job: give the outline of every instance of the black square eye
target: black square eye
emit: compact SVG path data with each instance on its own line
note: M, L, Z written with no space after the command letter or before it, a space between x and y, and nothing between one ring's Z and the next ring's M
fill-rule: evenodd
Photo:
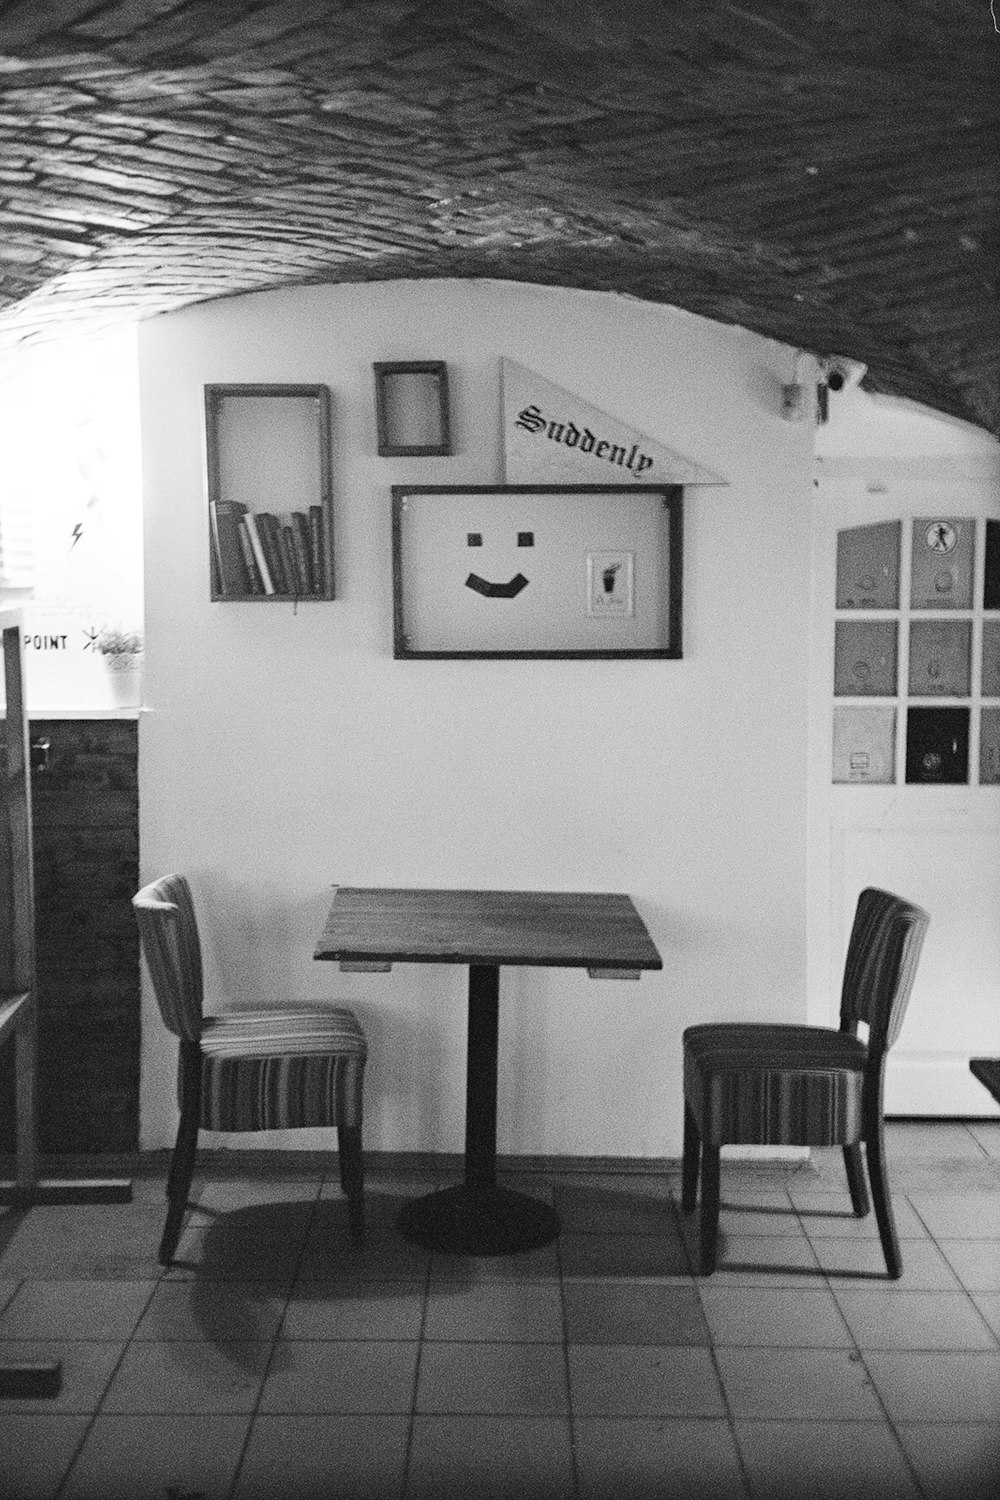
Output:
M469 532L467 535L467 545L470 547L482 547L482 534L478 532Z
M534 547L534 534L530 531L523 531L517 533L517 545L520 547Z

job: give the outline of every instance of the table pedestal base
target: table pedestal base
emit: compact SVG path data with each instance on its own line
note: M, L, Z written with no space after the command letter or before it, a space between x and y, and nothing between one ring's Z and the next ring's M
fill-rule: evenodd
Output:
M413 1201L402 1210L399 1220L400 1233L411 1241L436 1252L471 1255L504 1255L538 1248L556 1240L560 1229L559 1218L552 1208L531 1196L503 1188L473 1189L463 1183Z

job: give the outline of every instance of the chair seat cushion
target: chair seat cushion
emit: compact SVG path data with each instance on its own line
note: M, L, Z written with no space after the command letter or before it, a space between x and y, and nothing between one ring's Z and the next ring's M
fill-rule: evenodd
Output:
M200 1039L201 1051L207 1055L267 1055L277 1053L303 1054L336 1051L348 1054L365 1054L367 1050L366 1038L354 1012L347 1007L301 1003L268 1008L252 1008L228 1010L204 1017Z
M718 1023L686 1028L683 1039L685 1100L691 1108L703 1140L711 1144L793 1144L818 1146L853 1143L861 1139L863 1078L867 1059L867 1046L852 1034L825 1028L771 1023Z
M361 1127L363 1079L368 1043L355 1015L349 1008L315 1004L229 1011L205 1018L201 1039L203 1062L200 1123L203 1129L232 1132L337 1126Z

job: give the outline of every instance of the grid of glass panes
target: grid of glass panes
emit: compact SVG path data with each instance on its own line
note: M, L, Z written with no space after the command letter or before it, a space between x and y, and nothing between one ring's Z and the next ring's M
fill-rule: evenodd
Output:
M835 626L833 782L890 785L897 780L897 734L904 734L900 767L908 784L1000 785L1000 521L941 515L883 522L838 531Z

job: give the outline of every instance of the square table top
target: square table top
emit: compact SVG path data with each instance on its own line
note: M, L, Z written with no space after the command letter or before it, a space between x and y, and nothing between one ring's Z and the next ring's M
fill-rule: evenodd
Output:
M348 962L381 961L572 967L612 970L662 969L662 960L629 896L618 893L591 893L338 887L313 957Z

